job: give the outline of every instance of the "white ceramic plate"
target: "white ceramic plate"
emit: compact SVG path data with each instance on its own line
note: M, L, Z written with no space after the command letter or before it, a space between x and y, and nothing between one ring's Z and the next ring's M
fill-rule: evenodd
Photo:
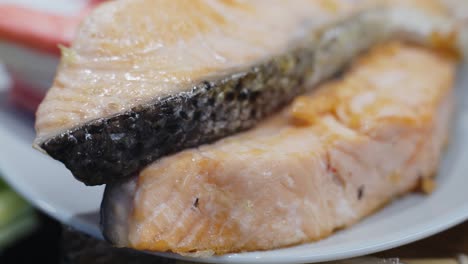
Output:
M195 260L214 263L308 263L346 258L368 254L409 243L436 233L468 219L468 86L468 67L461 71L458 86L458 114L453 132L452 143L446 154L437 179L438 189L429 197L413 194L396 201L376 214L349 229L337 233L327 239L314 243L272 251L235 254ZM61 221L96 237L102 237L99 228L99 209L103 187L87 187L73 179L72 175L59 163L31 148L31 143L34 135L32 117L11 110L5 102L5 93L0 91L0 171L9 183L40 209ZM187 259L176 255L164 254L164 256Z

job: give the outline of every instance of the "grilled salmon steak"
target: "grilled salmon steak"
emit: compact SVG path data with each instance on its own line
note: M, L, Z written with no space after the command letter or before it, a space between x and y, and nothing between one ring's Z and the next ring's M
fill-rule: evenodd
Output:
M353 62L343 74L318 86L315 90L297 98L281 112L263 121L252 130L222 139L214 143L189 149L164 157L145 168L136 176L125 182L107 184L102 206L102 227L106 238L117 246L129 247L141 250L157 251L222 253L273 249L313 241L327 236L338 229L349 226L375 211L393 199L414 189L422 180L431 178L435 172L450 129L453 106L453 85L456 61L442 53L417 45L392 42L373 48Z
M162 157L187 148L199 146L251 128L266 118L278 112L296 97L313 89L317 84L343 69L353 58L376 44L396 39L432 46L441 46L456 51L461 45L458 32L448 9L438 0L364 0L360 1L338 0L295 0L293 4L283 0L119 0L104 3L91 13L82 24L70 49L63 48L61 64L52 87L37 111L35 146L66 165L76 178L89 185L108 183L135 175L148 164Z

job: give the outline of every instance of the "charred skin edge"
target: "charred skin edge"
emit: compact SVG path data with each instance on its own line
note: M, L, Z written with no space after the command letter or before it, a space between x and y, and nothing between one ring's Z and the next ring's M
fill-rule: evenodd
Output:
M296 96L311 89L306 89L330 77L341 69L357 55L371 47L398 35L398 39L405 39L406 28L396 28L389 31L392 10L382 9L374 9L361 12L325 28L319 34L315 31L303 40L301 45L283 55L274 57L270 60L240 71L235 71L218 79L201 81L189 91L181 92L147 104L134 107L128 111L112 116L91 121L46 140L38 145L52 157L64 163L77 179L88 185L100 185L124 179L136 174L145 166L161 157L187 148L199 146L251 128L261 120L275 112L290 102ZM407 40L414 38L408 34Z
M63 162L73 173L77 179L89 185L108 183L135 174L141 168L162 156L187 148L210 142L254 126L260 120L281 107L302 91L302 74L306 69L307 62L298 58L311 56L304 50L300 56L291 57L287 56L279 60L279 64L273 63L253 67L251 72L238 73L216 81L205 81L194 87L191 91L168 97L150 104L135 107L124 113L108 118L96 120L48 140L40 146L51 156ZM283 75L283 70L288 71L287 66L280 67L289 63L298 64L299 68ZM297 88L291 91L291 87Z

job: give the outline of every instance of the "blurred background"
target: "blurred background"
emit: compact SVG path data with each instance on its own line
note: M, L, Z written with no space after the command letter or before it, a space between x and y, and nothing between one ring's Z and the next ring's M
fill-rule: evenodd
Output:
M58 62L60 51L60 46L68 46L77 26L83 16L89 12L100 0L0 0L0 111L14 112L15 116L22 119L33 129L34 112L52 81ZM0 263L32 263L39 260L44 263L59 263L60 253L60 243L62 227L59 223L35 209L16 193L12 189L2 178L2 172L0 167ZM0 144L4 139L0 138Z

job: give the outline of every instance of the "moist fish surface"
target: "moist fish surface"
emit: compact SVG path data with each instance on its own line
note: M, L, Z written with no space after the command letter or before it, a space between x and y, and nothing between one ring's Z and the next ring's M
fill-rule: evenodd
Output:
M179 253L206 253L210 254L273 249L317 240L328 236L334 231L351 225L380 208L393 199L414 189L422 182L429 181L436 171L442 151L447 142L453 109L453 83L457 63L446 55L418 46L393 42L375 48L355 61L343 75L320 85L315 91L296 98L293 103L252 130L219 140L215 143L185 150L158 160L141 171L138 176L127 181L107 185L101 208L101 220L104 236L117 246L153 251L171 251Z
M250 128L291 102L294 97L311 89L318 83L338 72L357 55L374 45L392 38L397 38L432 46L443 44L443 48L456 49L459 43L447 10L436 0L402 1L296 0L294 4L281 0L264 0L244 1L228 0L117 0L102 4L83 22L70 49L63 49L61 63L52 87L37 112L35 146L64 163L76 178L89 185L102 184L129 177L160 157L191 147L210 142Z

